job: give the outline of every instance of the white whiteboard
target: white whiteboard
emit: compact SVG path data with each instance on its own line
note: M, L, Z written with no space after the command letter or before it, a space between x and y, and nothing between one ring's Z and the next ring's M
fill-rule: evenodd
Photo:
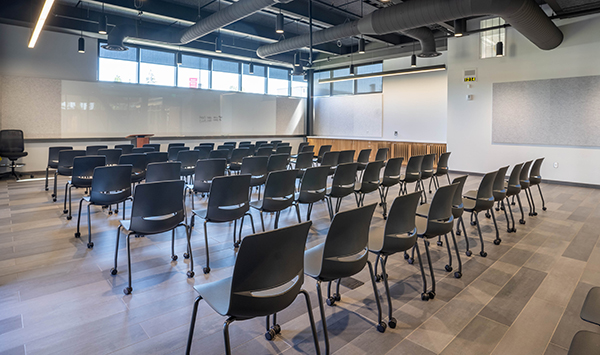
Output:
M117 83L66 81L62 82L61 102L61 138L104 137L122 137L129 134L142 133L153 133L158 136L246 135L284 135L304 133L305 99L253 94L142 85Z
M315 135L343 137L375 137L380 138L382 135L382 122L383 118L382 111L383 102L382 98L382 94L366 94L360 95L321 97L315 99L315 126L314 124Z

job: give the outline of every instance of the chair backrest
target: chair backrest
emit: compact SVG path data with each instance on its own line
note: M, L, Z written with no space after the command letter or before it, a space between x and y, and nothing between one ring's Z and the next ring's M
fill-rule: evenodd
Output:
M159 162L151 163L147 165L146 178L146 183L161 181L178 180L180 176L181 162L177 161L171 161L169 162Z
M200 142L199 147L210 147L210 150L213 150L214 149L215 143L201 143Z
M436 174L438 175L442 175L447 173L448 171L448 165L449 159L451 152L445 152L440 155L440 156L436 170Z
M63 150L73 150L73 147L69 146L57 146L55 147L50 147L49 150L48 161L48 165L51 166L57 167L59 156L59 152Z
M248 146L252 144L251 141L242 141L240 142L239 143L239 147L241 147Z
M493 206L494 199L493 196L493 185L498 171L494 171L485 174L480 183L477 193L477 197L476 202L475 209L479 211L487 210Z
M289 156L288 154L273 154L269 156L267 166L267 171L271 172L273 171L286 170Z
M257 141L256 140L255 145L257 149L261 147L260 146L264 144L268 144L268 141Z
M525 162L521 170L520 179L521 183L530 181L529 180L529 176L530 168L532 164L532 160Z
M269 145L265 146L266 145L262 145L255 153L255 156L270 156L273 152L273 147Z
M298 153L302 152L303 147L307 146L310 144L307 142L300 142L298 146L297 153Z
M319 275L320 278L331 280L351 276L361 271L364 267L368 258L368 252L367 247L371 220L377 204L373 203L365 206L337 213L332 220L325 242L323 249L323 258Z
M196 150L200 153L199 154L198 159L202 159L201 160L210 158L209 157L209 155L212 150L212 148L208 146L198 146L193 149Z
M339 158L339 153L341 152L334 151L336 152L328 151L323 154L321 162L322 167L323 166L328 166L333 167L337 166Z
M336 169L334 174L330 193L332 197L343 197L348 195L354 192L355 183L356 179L356 174L358 167L358 163L351 162L347 163L339 164Z
M300 152L314 152L314 145L306 145L303 147L302 148Z
M505 182L506 174L508 170L509 166L504 166L499 169L494 180L493 187L493 191L498 192L506 191L505 190Z
M134 197L132 209L130 230L142 234L153 234L160 233L171 230L184 221L185 216L184 203L183 199L184 195L184 180L177 180L175 181L164 181L148 183L137 185L134 191Z
M541 177L541 166L545 158L543 157L535 160L531 168L530 175L530 181L531 179L532 178L536 178L540 179Z
M181 146L177 146L169 148L168 153L168 160L173 161L177 160L178 154L180 151L185 150L189 150L189 147Z
M122 154L131 154L133 150L134 146L133 144L121 144L113 146L116 149L122 149Z
M219 149L215 150L211 150L208 157L210 159L228 159L229 157L229 150L227 149Z
M411 156L408 161L405 173L406 177L411 176L415 177L416 179L420 178L421 174L421 167L423 160L424 156L422 155L419 155L415 156Z
M321 145L318 152L317 156L318 158L322 158L325 153L331 151L332 147L332 145Z
M73 158L73 170L71 182L72 182L73 186L91 186L91 182L95 168L106 165L106 156L95 155L97 156L81 156Z
M177 161L181 162L181 169L185 170L189 170L193 171L195 169L196 163L199 159L199 151L193 150L188 150L180 150L178 153L177 157Z
M277 144L282 143L282 140L273 140L269 143L272 144L274 146Z
M268 171L267 167L268 163L268 157L264 156L256 156L252 157L247 157L243 158L242 163L241 170L241 174L248 174L252 176L252 186L260 185L265 182L267 177Z
M450 232L452 230L454 223L453 213L452 209L454 197L459 184L455 183L438 188L432 199L427 219L427 224L426 229L423 234L429 237L443 235Z
M389 148L379 148L377 151L376 155L375 160L383 160L383 161L387 160L388 156Z
M282 146L280 145L284 143L280 143L276 149L276 154L282 154L291 155L292 146L286 145Z
M225 170L227 166L227 161L223 158L219 158L213 159L198 160L196 164L194 178L194 191L199 192L210 192L210 187L213 179L216 177L225 175Z
M57 169L59 174L64 175L71 175L72 173L73 162L74 158L78 157L85 156L85 150L60 150L59 153Z
M251 156L250 149L246 147L242 147L244 148L238 148L233 150L230 163L233 164L241 164L244 157Z
M24 152L24 139L22 130L17 130L10 129L6 130L0 130L0 152L7 153L19 153Z
M235 149L235 146L232 144L225 144L217 146L217 149L225 149L231 152Z
M161 144L144 144L143 147L146 148L153 148L155 152L160 152Z
M295 186L295 182L298 171L296 170L280 170L271 172L268 174L265 186L262 205L263 210L273 212L282 210L291 206L294 200Z
M423 156L423 160L421 166L421 170L422 178L427 178L433 176L434 171L433 167L435 159L435 154L428 154Z
M357 160L357 162L365 164L369 162L370 159L371 149L364 149L360 151Z
M396 197L392 203L384 230L384 239L381 251L391 252L395 252L407 250L414 246L416 239L416 225L415 220L416 212L421 196L421 192L415 192Z
M245 237L242 241L236 257L231 284L231 291L227 313L242 318L249 318L274 314L288 307L296 298L302 286L304 279L304 250L311 222L306 222L292 226Z
M132 149L132 154L137 154L144 153L155 152L156 150L152 147L136 147Z
M380 180L380 173L385 161L374 161L368 163L365 169L363 174L361 184L379 184Z
M508 180L508 186L511 187L519 188L520 190L520 177L522 168L524 163L519 163L514 166Z
M131 154L125 154L120 156L119 163L120 165L124 164L128 164L132 165L132 174L139 174L144 172L146 168L147 164L147 159L146 154L133 153Z
M321 200L325 197L327 184L327 179L329 171L329 166L321 166L317 167L307 168L303 175L301 182L298 201L304 203L312 203Z
M145 153L147 158L147 164L159 162L164 162L168 161L168 154L169 153L165 152L152 151L152 152Z
M404 157L398 157L396 158L392 158L387 161L384 171L383 177L388 179L395 179L399 180L400 179L401 169Z
M87 146L86 149L86 155L98 155L98 151L101 149L106 149L109 147L105 145L96 145L94 146Z
M455 207L462 208L463 204L463 200L462 198L464 186L466 181L468 177L468 175L465 175L454 178L452 181L452 184L458 184L458 186L456 190L456 192L453 198L453 207Z
M175 147L181 147L185 146L185 143L169 143L168 145L167 152L168 152L170 148Z
M117 165L119 161L119 157L120 157L122 153L122 149L99 149L98 151L98 155L101 155L106 157L106 165Z
M212 180L207 208L206 217L207 221L220 222L233 221L237 219L242 218L249 209L249 192L251 177L249 174L235 175L216 177Z
M355 150L344 150L339 153L339 155L337 164L349 163L354 162L354 160Z
M115 165L113 166L102 166L94 168L90 196L90 202L97 205L107 205L119 203L126 200L131 194L131 179L132 165Z
M234 150L236 148L237 144L238 143L234 141L230 141L228 142L224 142L223 145L226 145L233 146Z
M314 152L310 151L308 152L303 152L298 154L296 160L295 168L298 169L305 169L311 167L313 162Z

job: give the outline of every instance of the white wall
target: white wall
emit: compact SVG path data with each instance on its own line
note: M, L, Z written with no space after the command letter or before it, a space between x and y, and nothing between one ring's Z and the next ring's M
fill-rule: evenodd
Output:
M449 39L448 48L448 125L447 134L448 150L452 152L450 167L454 170L480 172L492 171L503 165L512 165L519 162L545 156L546 160L542 167L542 174L545 179L595 184L600 184L600 149L594 148L500 144L492 144L492 84L496 82L507 82L596 75L600 74L599 60L600 56L600 16L596 15L572 20L556 22L564 33L564 41L558 48L551 51L543 51L539 49L512 28L507 28L507 56L502 58L479 59L479 35L473 35L456 39ZM478 81L472 84L470 90L463 82L463 70L477 68L478 72ZM474 95L473 101L466 101L466 94ZM553 162L558 162L558 168L553 168Z

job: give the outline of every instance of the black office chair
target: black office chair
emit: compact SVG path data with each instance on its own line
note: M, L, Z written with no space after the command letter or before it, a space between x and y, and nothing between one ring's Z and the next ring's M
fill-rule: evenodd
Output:
M226 159L227 162L229 158L229 150L227 149L216 149L218 150L214 150L210 151L208 158L209 159Z
M260 212L261 224L263 232L265 231L263 212L267 212L276 213L274 224L274 228L277 229L280 216L280 212L294 205L295 182L297 170L281 170L275 171L269 173L266 180L265 189L262 200L250 202L250 207L254 208ZM298 223L301 223L299 207L296 203L295 207L298 219Z
M397 158L392 158L388 160L384 170L383 177L379 187L380 197L381 201L381 205L383 209L383 220L387 219L387 197L389 188L394 186L400 183L400 173L403 161L403 157L399 157Z
M357 207L363 206L366 194L379 190L380 182L380 174L383 167L384 163L383 161L375 161L367 164L362 177L360 183L356 184L355 189L355 196Z
M275 151L275 154L286 154L289 158L291 155L291 153L292 147L287 145L285 146L278 145L278 146Z
M116 165L119 163L119 159L122 154L122 149L99 149L97 155L105 156L106 158L106 164L107 166Z
M297 154L303 151L303 147L308 146L309 144L309 142L300 142L298 145L297 152L296 152Z
M368 260L368 252L369 230L372 217L376 204L372 204L363 207L341 212L335 215L324 242L305 251L304 260L305 273L316 280L317 293L326 348L326 354L330 354L330 348L321 287L321 282L329 282L328 289L328 304L333 305L337 301L342 300L339 291L339 283L341 278L353 276L362 270L367 263L378 311L378 319L376 327L379 332L384 332L387 326L382 320L381 306L373 272L372 264ZM337 280L337 292L331 296L331 282Z
M136 147L132 149L132 153L130 154L142 154L151 152L155 152L155 149L151 147Z
M228 145L233 146L234 150L237 146L237 142L233 141L228 141L230 142L224 142L223 145Z
M268 157L264 156L256 156L252 157L245 157L242 161L241 174L249 174L251 177L250 188L258 187L258 198L260 201L261 191L261 186L265 184L268 173L267 167L268 165ZM249 193L251 194L251 190Z
M440 155L436 169L433 177L430 181L429 188L430 193L432 192L431 188L431 184L433 181L435 189L439 189L439 177L445 175L447 178L449 184L450 184L450 180L448 172L449 171L448 164L449 159L451 152L445 152Z
M375 161L379 161L381 160L385 162L386 160L387 162L389 152L389 148L379 148L376 153Z
M516 232L516 229L514 217L511 204L509 200L510 197L517 198L521 214L521 218L519 222L522 224L525 224L524 215L519 195L521 190L520 180L520 176L522 168L524 163L520 163L515 165L510 175L508 180L505 185L507 191L506 202L505 208L508 208L511 217L512 223L512 228L509 227L508 232Z
M141 184L135 187L130 220L121 220L117 232L114 268L110 270L112 275L117 275L117 263L119 239L122 230L127 233L128 279L128 286L122 291L128 296L132 291L130 240L131 235L144 236L172 231L171 258L174 262L178 257L174 252L175 229L181 226L185 227L187 239L187 252L183 256L190 259L190 269L187 273L188 278L192 278L194 274L194 269L191 242L191 229L185 224L185 209L183 201L184 185L184 180L166 181Z
M505 166L500 168L497 173L496 177L493 184L493 194L494 200L497 204L496 211L499 211L501 205L504 212L507 224L507 230L510 229L509 218L506 209L503 202L507 194L507 190L505 186L505 182L506 174L508 170L509 166ZM493 223L496 227L496 238L494 242L500 244L501 240L499 236L499 231L497 227L497 223ZM490 211L487 211L485 214L486 218L491 218Z
M200 153L199 154L198 159L201 160L208 159L209 157L209 155L212 150L212 148L208 146L198 146L193 149L196 150Z
M593 354L597 353L600 346L600 334L593 332L585 330L581 330L576 333L573 338L569 347L567 355L582 355Z
M149 148L153 148L155 152L160 152L161 144L144 144L143 147Z
M314 152L310 151L308 152L303 152L298 154L294 167L298 172L297 178L301 178L304 173L304 171L308 168L312 167L313 162Z
M255 153L255 156L265 156L267 157L273 154L273 147L270 145L263 145L257 149Z
M251 141L240 141L239 143L239 147L241 147L248 146L252 144Z
M415 191L419 191L420 189L421 167L424 155L418 155L416 156L412 156L409 158L405 172L405 174L401 174L400 181L401 185L399 194L407 194L407 183L415 183Z
M330 152L332 148L332 145L321 145L317 154L314 161L320 164L321 164L322 160L323 157L326 152Z
M187 149L188 150L183 150L179 151L177 157L177 161L181 162L181 167L180 176L189 179L193 175L195 171L196 163L199 159L199 152L195 150L191 150Z
M168 161L168 154L169 153L165 152L152 151L152 152L145 153L146 155L146 160L147 164L153 163L166 162Z
M54 187L52 196L53 202L57 202L57 181L59 175L64 176L72 176L73 168L73 161L75 157L85 156L85 150L60 150L58 157L58 164L57 169L54 174ZM67 214L67 210L62 212ZM64 209L66 210L66 205Z
M355 192L356 173L358 167L358 163L349 162L338 165L333 176L332 186L327 189L326 196L328 200L328 205L330 220L332 220L334 215L338 213L341 207L341 203L343 198L352 194ZM336 199L335 209L333 209L332 197Z
M338 164L339 156L340 152L334 151L328 151L323 154L320 165L329 167L328 175L333 175L335 172L336 167Z
M355 161L354 160L355 150L343 150L345 151L340 151L337 164L351 163Z
M49 190L48 186L49 174L49 169L54 169L55 171L58 167L59 157L59 152L63 150L73 150L73 147L67 146L60 146L56 147L50 147L49 150L48 161L46 169L45 184L45 191Z
M10 174L18 180L19 176L14 169L24 166L24 164L16 164L17 160L28 155L28 153L24 151L24 145L23 130L0 130L0 156L10 159L10 164L4 166L11 168Z
M177 161L178 155L180 151L189 150L189 147L180 146L177 146L169 148L168 155L168 160L171 161Z
M192 210L192 226L196 215L204 220L204 230L206 257L206 267L203 268L203 272L207 275L210 271L207 223L219 223L235 221L233 232L234 247L238 248L241 242L241 237L245 215L250 217L253 233L255 233L253 218L249 211L249 202L248 193L250 186L251 175L247 174L241 174L235 175L216 177L212 180L208 202L206 210ZM236 230L237 219L241 219L239 235L237 241L235 236Z
M428 154L423 156L421 167L421 174L419 182L421 185L421 190L423 194L424 202L427 203L427 197L426 190L424 185L424 181L428 180L433 178L435 172L433 167L435 159L435 154ZM431 184L431 179L430 182Z
M366 167L367 163L369 162L372 149L364 149L359 152L359 154L357 159L358 165L358 171L363 171Z
M327 179L329 170L329 166L321 166L319 167L314 167L306 169L302 178L299 191L295 195L295 204L308 204L307 213L307 219L309 221L314 203L319 201L326 200Z
M157 162L148 164L147 167L145 179L146 183L150 183L154 182L165 181L180 180L181 162L176 161L174 162Z
M225 144L217 147L217 150L227 150L228 153L227 158L229 164L234 148L235 150L235 146L231 144Z
M261 147L260 146L264 144L268 144L268 141L257 141L256 140L255 145L257 149Z
M194 303L186 350L186 354L190 355L199 302L203 299L219 314L228 317L223 326L226 354L231 354L229 334L229 325L234 321L266 316L268 331L266 335L267 339L272 339L280 328L273 315L273 326L269 328L269 316L281 311L290 305L300 292L304 295L315 347L316 354L320 355L320 351L310 298L307 292L301 288L304 280L304 262L303 258L305 245L311 223L308 222L246 237L241 245L236 258L232 276L218 281L194 286L199 295Z
M175 147L181 147L185 146L185 143L169 143L168 145L167 152L168 152L170 148Z
M147 162L147 158L146 154L138 153L133 153L131 154L127 154L121 155L119 161L119 165L128 164L132 165L132 170L131 183L139 183L145 179L146 173Z
M131 175L132 165L117 165L115 166L102 166L94 168L90 194L91 195L82 197L79 203L79 209L77 223L77 230L75 234L75 238L81 238L80 227L82 205L83 201L87 202L88 241L87 248L93 248L94 244L92 241L91 224L91 216L90 205L98 206L117 205L123 202L123 219L125 219L125 202L131 198Z
M215 143L200 143L198 147L210 147L210 150L213 150L215 145Z
M98 151L101 149L106 149L109 147L105 145L96 145L94 146L87 146L86 149L86 155L90 156L93 155L98 155Z
M468 192L463 197L464 210L471 213L471 225L476 225L478 230L481 246L480 256L486 257L487 253L484 249L484 243L478 218L478 212L485 211L492 209L494 203L493 190L493 186L497 171L486 173L480 183L478 190L474 193ZM470 256L471 252L468 247L468 239L467 242L467 250L466 255ZM495 242L495 244L499 244L499 242Z
M192 209L195 209L194 202L194 196L196 193L209 194L212 181L215 177L224 176L227 164L226 159L222 158L217 159L212 159L198 160L196 164L193 185L186 187L192 191ZM192 219L191 226L194 226Z
M273 154L269 156L267 166L267 171L270 172L275 171L286 170L287 168L289 155L287 154Z
M282 140L273 140L269 143L275 147L277 144L282 143Z
M542 157L535 160L532 166L530 173L529 182L530 180L530 186L537 186L539 191L542 203L542 210L545 211L547 210L542 192L540 185L542 179L540 171L541 170L541 166L545 158ZM533 198L530 191L531 198Z
M521 190L525 192L525 193L529 208L529 216L535 216L535 205L532 196L530 197L531 192L530 191L530 179L529 181L530 173L530 169L533 161L529 161L525 162L521 170L520 180ZM514 204L514 198L513 201Z
M67 220L72 220L72 215L71 192L72 188L83 188L87 189L91 188L94 168L106 165L106 157L97 155L95 156L85 156L77 157L73 159L72 175L71 180L66 183L65 192L64 208L63 213L68 213ZM66 208L67 196L68 192L69 209Z
M119 145L115 145L114 148L116 149L120 149L122 150L122 154L131 154L133 151L134 145L132 144L121 144Z
M232 153L228 170L231 172L239 172L241 169L242 162L244 158L252 155L249 148L246 146L240 148L234 149Z

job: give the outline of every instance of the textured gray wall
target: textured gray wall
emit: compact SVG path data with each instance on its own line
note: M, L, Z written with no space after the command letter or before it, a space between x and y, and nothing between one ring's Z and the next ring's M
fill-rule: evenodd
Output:
M492 126L492 143L507 143L576 146L600 146L600 76L581 77L528 81L497 83L493 83Z

